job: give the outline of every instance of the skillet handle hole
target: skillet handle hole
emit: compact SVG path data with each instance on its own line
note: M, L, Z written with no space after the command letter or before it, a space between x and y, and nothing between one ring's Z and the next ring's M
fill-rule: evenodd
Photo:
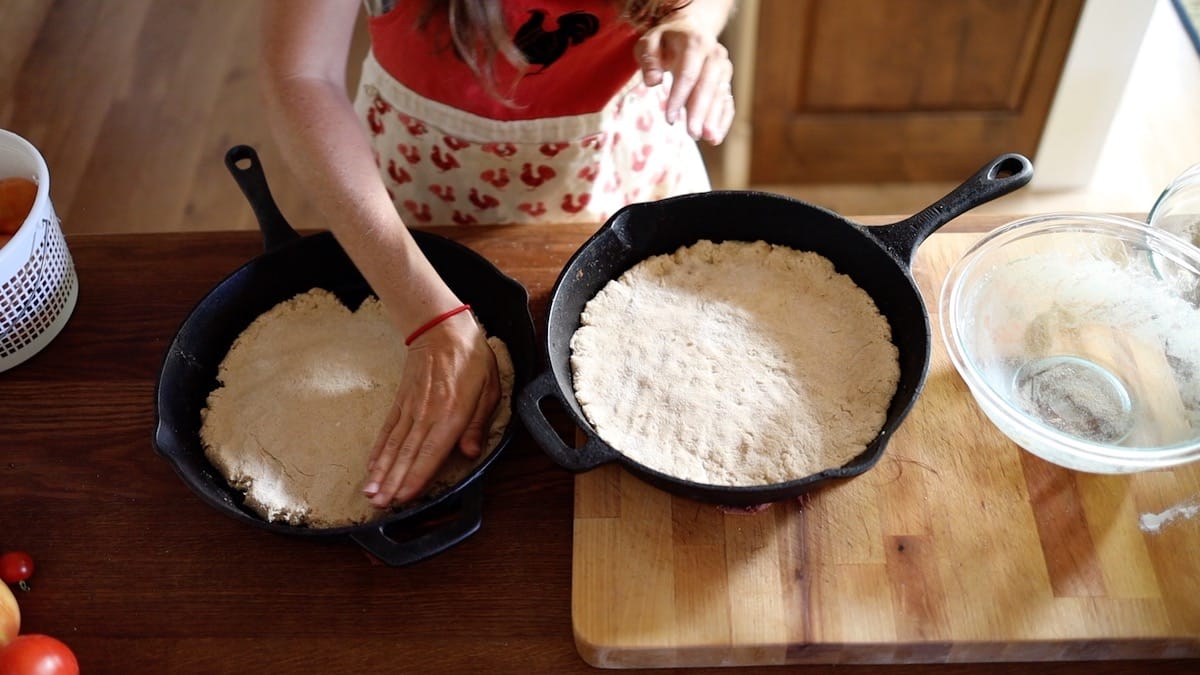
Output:
M566 447L580 449L587 439L575 426L561 401L554 397L547 397L540 402L538 407L553 430Z
M238 170L242 171L246 171L250 170L253 166L253 162L249 157L244 157L235 161L234 165Z
M992 180L1009 178L1020 173L1023 169L1023 164L1016 158L1008 158L997 165L989 176Z

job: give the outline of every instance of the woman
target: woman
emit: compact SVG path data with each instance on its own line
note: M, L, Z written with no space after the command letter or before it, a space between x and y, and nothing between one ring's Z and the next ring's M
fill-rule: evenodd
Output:
M353 103L346 95L345 68L361 0L270 0L264 8L263 55L267 112L286 158L329 222L332 231L383 302L400 334L409 336L409 354L395 403L372 451L363 491L380 508L415 498L456 445L468 458L480 455L499 392L495 361L481 327L422 255L405 224L601 221L626 203L709 189L695 139L719 144L730 127L734 110L729 85L733 66L718 40L733 0L510 0L367 0L372 44Z

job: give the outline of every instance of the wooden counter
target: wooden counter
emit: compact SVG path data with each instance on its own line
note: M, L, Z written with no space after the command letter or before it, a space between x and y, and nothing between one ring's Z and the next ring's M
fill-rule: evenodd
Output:
M195 302L232 270L262 250L257 232L82 236L67 238L80 279L79 305L65 331L41 354L0 376L0 549L28 550L38 564L30 593L18 593L25 631L55 635L75 649L85 673L190 673L589 672L573 643L571 612L573 478L550 462L523 432L488 478L483 528L466 542L437 557L405 569L376 565L355 543L302 541L244 526L210 508L186 488L152 447L155 379L166 347ZM588 227L537 228L501 227L439 230L476 249L529 288L535 320L541 323L548 294L561 266L593 229ZM1197 661L1100 662L1021 664L1025 673L1085 673L1196 672ZM934 666L776 668L770 672L1010 673L1013 663ZM947 229L985 230L1006 219L967 215Z

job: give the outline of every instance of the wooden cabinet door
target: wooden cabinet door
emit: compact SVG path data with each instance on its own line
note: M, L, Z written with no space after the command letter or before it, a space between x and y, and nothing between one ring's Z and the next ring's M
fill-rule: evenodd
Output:
M761 0L756 49L750 169L751 183L961 181L994 155L1014 151L1034 156L1084 0Z

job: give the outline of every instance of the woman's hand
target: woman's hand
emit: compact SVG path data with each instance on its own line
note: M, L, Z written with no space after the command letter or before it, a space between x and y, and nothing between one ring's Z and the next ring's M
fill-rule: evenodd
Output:
M635 46L635 56L641 68L645 85L654 87L663 81L665 71L673 74L665 113L667 121L672 124L681 117L681 112L686 109L686 122L689 134L697 140L706 140L715 145L723 141L731 125L735 113L731 85L733 67L728 50L716 40L730 12L730 0L692 0L645 33Z
M495 358L483 332L468 311L448 319L422 335L410 346L396 399L371 452L368 475L363 490L375 507L386 508L395 501L402 503L417 497L456 446L469 458L476 458L483 452L492 415L500 398L499 378Z

